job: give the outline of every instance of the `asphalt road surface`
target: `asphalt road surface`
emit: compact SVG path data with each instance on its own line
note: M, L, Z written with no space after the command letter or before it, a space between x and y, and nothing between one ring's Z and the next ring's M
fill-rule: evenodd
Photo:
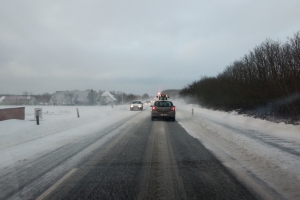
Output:
M6 192L0 199L13 199L17 198L26 199L151 199L254 199L258 198L242 184L196 139L192 137L176 122L161 120L151 121L149 109L141 112L137 111L133 117L117 122L112 126L94 135L52 152L36 161L29 167L16 168L15 173L19 174L19 187L15 189L5 188L2 183L2 191ZM102 138L110 136L106 143L101 143Z

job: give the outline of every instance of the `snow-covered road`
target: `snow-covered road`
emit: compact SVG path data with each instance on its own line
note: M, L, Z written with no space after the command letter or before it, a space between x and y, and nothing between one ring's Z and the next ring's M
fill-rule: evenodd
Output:
M255 191L266 199L272 198L279 199L300 199L300 126L273 123L267 121L230 113L209 110L193 105L187 105L179 101L175 101L177 112L177 120L186 130L192 136L198 139L208 149L250 189ZM34 107L26 106L26 120L9 120L0 122L0 178L0 199L11 196L16 191L22 190L22 183L26 182L26 177L30 176L29 173L35 173L39 175L39 171L31 172L25 170L34 165L40 165L40 168L56 169L58 178L76 165L78 161L83 159L122 131L122 125L126 120L134 118L139 112L129 112L128 105L111 107L107 106L79 106L80 118L77 118L76 107L70 106L43 106L43 118L38 127L33 119ZM42 180L48 180L45 187L53 184L48 177L54 174L41 173L46 170L40 169L41 174L45 179L41 180L35 179L36 184L42 184ZM64 163L63 167L51 166L51 163ZM59 153L68 151L64 157ZM150 112L149 108L144 112ZM194 110L193 116L190 112ZM9 185L10 190L6 191Z
M209 110L193 105L189 105L180 108L177 117L179 122L193 137L197 138L234 173L238 176L240 180L253 189L266 199L272 198L279 199L300 199L300 126L287 125L282 123L278 124L233 113L229 113ZM195 114L192 117L192 108Z

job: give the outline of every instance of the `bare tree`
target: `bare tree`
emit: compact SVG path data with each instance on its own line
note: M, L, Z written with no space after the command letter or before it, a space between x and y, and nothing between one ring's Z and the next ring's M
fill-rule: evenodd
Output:
M97 92L91 89L91 90L88 94L87 98L88 98L90 106L91 105L95 105L99 96Z
M216 109L230 110L235 109L244 110L249 110L268 105L272 109L259 109L262 110L267 110L266 113L274 113L281 116L292 116L300 118L300 98L296 95L300 93L300 30L290 39L285 44L268 39L260 45L256 47L241 59L235 61L224 69L225 70L216 77L202 77L201 79L190 84L181 90L180 95L185 97L190 96L197 100L203 106L210 107ZM298 98L289 98L294 96Z
M73 102L74 94L72 93L68 93L70 92L64 94L64 102L66 105L70 105L75 104Z
M149 95L146 93L142 95L142 99L145 100L145 99L149 99Z
M52 104L53 105L58 105L58 101L56 96L52 96L50 101Z

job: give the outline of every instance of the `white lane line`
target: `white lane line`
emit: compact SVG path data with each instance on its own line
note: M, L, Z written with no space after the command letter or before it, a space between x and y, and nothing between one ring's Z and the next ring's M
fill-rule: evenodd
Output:
M75 168L70 171L58 181L47 190L36 199L37 200L42 200L54 190L65 180L73 174L77 169L78 168Z

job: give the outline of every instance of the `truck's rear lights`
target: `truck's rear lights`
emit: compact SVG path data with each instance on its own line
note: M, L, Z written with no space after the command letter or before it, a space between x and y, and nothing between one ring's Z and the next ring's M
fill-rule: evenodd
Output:
M173 105L171 108L171 111L175 111L175 107Z
M156 107L154 106L153 105L152 110L156 110Z

